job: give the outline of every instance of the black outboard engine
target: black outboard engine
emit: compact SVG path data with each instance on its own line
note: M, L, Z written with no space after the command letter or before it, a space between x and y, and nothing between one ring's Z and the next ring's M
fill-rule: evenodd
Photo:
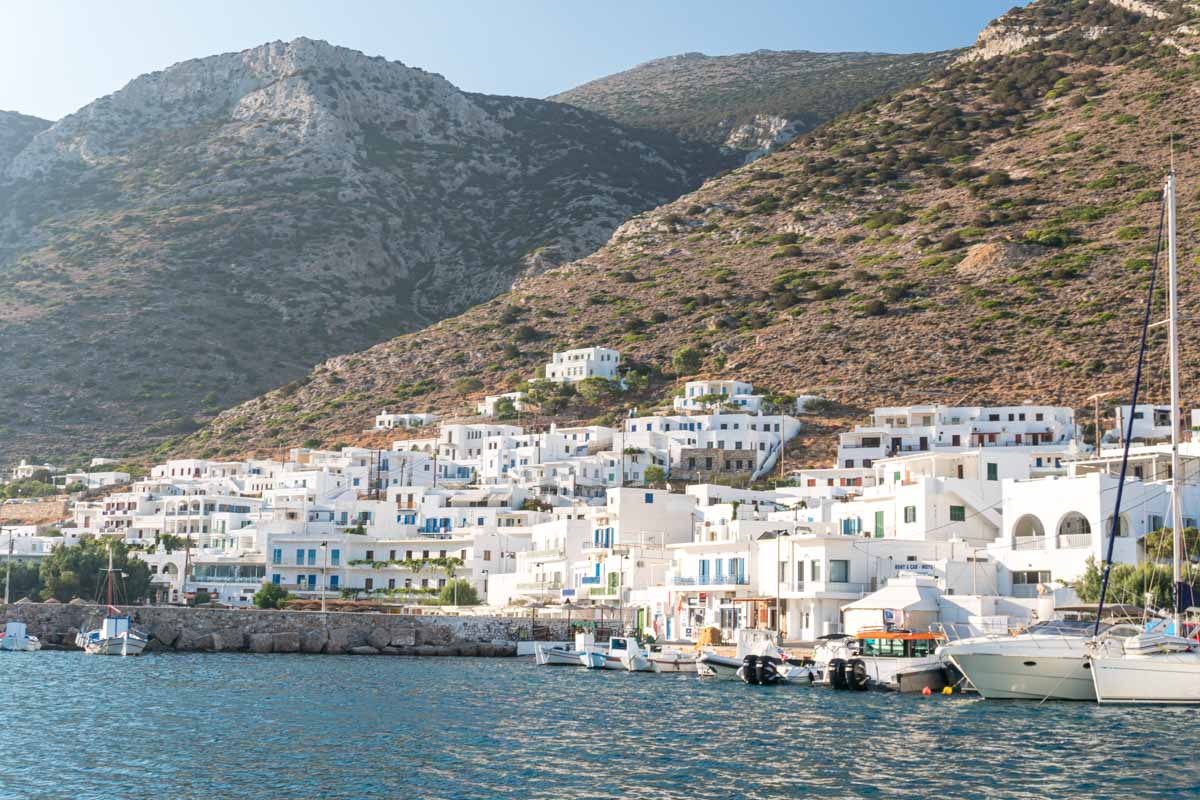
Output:
M744 657L742 666L738 671L738 676L746 683L752 685L774 685L781 679L778 671L779 659L768 656L749 655Z
M841 690L845 690L849 688L847 681L846 668L846 663L845 659L839 658L833 658L828 663L826 668L827 672L827 679L830 686L835 689Z
M845 677L849 687L856 691L864 691L868 689L870 681L864 660L858 658L854 658L847 662L845 670Z

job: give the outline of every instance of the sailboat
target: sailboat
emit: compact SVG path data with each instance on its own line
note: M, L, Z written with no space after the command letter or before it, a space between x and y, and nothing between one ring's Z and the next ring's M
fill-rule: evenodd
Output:
M129 615L122 615L114 605L113 589L114 573L112 549L110 545L107 573L107 609L109 613L103 618L100 628L77 634L76 643L86 654L103 655L134 656L140 655L148 643L148 638L132 630Z
M1129 637L1098 636L1090 643L1086 657L1099 703L1148 703L1167 704L1200 703L1200 642L1179 636L1182 629L1181 608L1183 601L1181 558L1183 529L1179 445L1180 424L1176 233L1175 214L1175 177L1172 169L1168 176L1165 188L1168 236L1168 304L1171 423L1171 512L1173 539L1173 606L1171 618ZM1102 606L1112 557L1106 567L1100 602ZM1116 516L1120 513L1118 493ZM1122 463L1122 482L1126 465Z

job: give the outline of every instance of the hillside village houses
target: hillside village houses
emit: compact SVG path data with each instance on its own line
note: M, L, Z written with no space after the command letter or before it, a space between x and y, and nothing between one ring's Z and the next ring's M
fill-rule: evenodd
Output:
M390 413L386 409L375 417L375 428L380 430L400 428L424 428L432 425L438 421L437 415L430 413Z
M597 606L658 638L694 640L705 626L774 628L791 639L810 640L873 620L936 620L1003 627L1076 598L1070 585L1103 550L1115 496L1120 450L1093 453L1079 443L1072 411L1051 406L953 407L934 405L875 409L869 423L841 435L836 466L801 469L779 478L780 449L801 430L801 420L756 401L752 385L739 381L694 381L664 414L633 414L616 425L552 426L537 431L480 417L432 424L425 438L398 438L389 451L351 446L332 451L296 447L280 460L174 459L102 499L78 501L57 540L34 527L13 541L22 558L44 557L57 542L68 546L84 535L121 537L149 564L158 602L181 603L203 591L223 604L246 605L263 582L275 583L298 597L375 597L412 604L435 595L453 579L467 580L490 608L535 604ZM1154 558L1142 541L1167 519L1168 447L1135 445L1115 554L1122 563ZM581 379L600 365L612 366L603 376L618 378L616 352L592 348L554 356L561 380ZM1186 484L1187 525L1200 515L1200 490ZM1185 446L1188 474L1200 469L1200 444ZM658 466L675 487L646 481L648 467ZM380 414L384 427L402 427L405 414ZM761 488L730 487L732 477Z
M619 379L620 356L618 352L604 347L588 347L553 353L551 362L545 365L545 380L558 383L575 383L594 377L615 380Z

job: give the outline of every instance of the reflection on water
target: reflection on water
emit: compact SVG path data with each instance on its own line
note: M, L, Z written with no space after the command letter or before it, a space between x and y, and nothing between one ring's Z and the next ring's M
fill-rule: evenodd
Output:
M686 675L635 674L535 667L527 660L211 655L157 655L125 660L49 652L0 655L0 798L494 798L679 798L934 797L979 798L1180 797L1200 792L1196 709L1099 707L1093 704L1001 702L718 683Z

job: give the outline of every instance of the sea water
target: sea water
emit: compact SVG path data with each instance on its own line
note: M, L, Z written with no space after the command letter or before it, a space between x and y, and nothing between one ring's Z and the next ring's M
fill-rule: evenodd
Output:
M122 659L46 652L0 656L0 798L17 798L828 798L1044 798L1200 796L1200 711L1188 708L1111 707L1085 703L984 701L977 698L838 692L820 688L754 687L682 674L664 675L534 666L531 660L224 654L166 654Z

